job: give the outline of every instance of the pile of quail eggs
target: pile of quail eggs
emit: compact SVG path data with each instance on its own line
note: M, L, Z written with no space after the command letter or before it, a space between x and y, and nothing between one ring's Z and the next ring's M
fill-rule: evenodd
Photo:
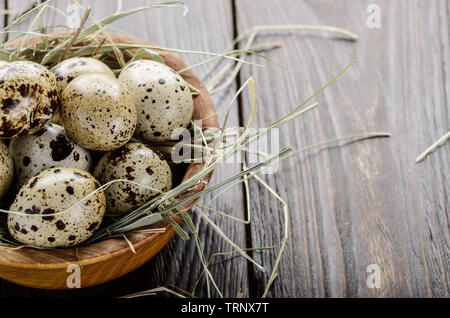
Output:
M172 186L172 172L168 162L152 149L152 143L169 140L174 129L187 127L193 115L193 98L187 84L180 75L166 65L150 60L140 60L129 63L117 78L107 65L95 58L77 57L62 61L50 70L39 64L27 61L0 62L0 198L10 196L15 198L9 208L6 224L12 237L23 244L41 247L70 247L85 241L99 228L105 215L116 217L129 213L160 193L170 190ZM94 191L112 180L127 180L131 182L114 182L104 191Z

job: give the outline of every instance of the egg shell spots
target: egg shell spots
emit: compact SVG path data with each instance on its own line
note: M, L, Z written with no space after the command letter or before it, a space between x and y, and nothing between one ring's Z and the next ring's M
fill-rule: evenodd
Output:
M50 70L56 75L58 90L60 94L73 79L83 74L92 73L102 73L111 76L115 78L113 71L105 64L97 59L88 57L75 57L64 60L55 66Z
M191 92L187 84L182 77L173 70L165 65L154 61L146 60L139 60L128 65L120 74L119 80L126 85L132 96L137 109L137 114L138 118L137 123L136 135L144 141L161 141L170 140L173 131L178 128L183 128L187 127L191 120L193 114L194 104Z
M10 187L14 177L14 165L13 160L9 153L7 148L4 143L0 139L0 199L3 197Z
M94 174L102 184L119 179L123 179L132 181L160 191L156 191L136 185L124 182L118 182L113 184L105 190L107 201L107 213L111 215L121 215L132 211L150 200L161 192L165 192L171 189L172 185L172 174L168 163L160 158L154 151L147 146L141 143L130 143L125 146L112 152L105 154L99 162L94 172Z
M15 169L17 177L17 188L22 187L28 180L44 170L55 167L72 167L81 169L90 172L94 169L94 164L90 152L72 141L67 135L63 127L55 124L48 124L35 134L21 138L12 140L9 146L9 151L15 163Z
M80 243L88 239L101 224L105 211L106 206L104 192L99 192L67 212L57 215L48 215L64 211L69 208L100 186L98 182L87 172L74 168L53 168L42 172L28 181L22 188L10 208L11 211L24 212L26 215L9 214L7 222L9 233L17 240L22 243L42 247L69 247Z
M83 74L92 73L102 73L111 76L115 78L115 76L111 69L105 64L97 59L88 57L75 57L64 60L55 66L50 70L56 75L58 89L58 93L61 94L65 87L74 79L79 76ZM55 112L51 122L55 123L60 124L60 114L58 108Z
M55 75L39 64L27 61L13 62L0 66L0 138L15 138L25 136L33 133L39 130L46 122L50 120L54 112L58 106L58 93Z
M85 148L96 151L109 151L117 149L126 144L132 137L136 127L137 119L136 108L130 95L127 88L116 79L104 74L98 73L91 73L82 75L73 80L63 91L61 101L61 121L69 137Z

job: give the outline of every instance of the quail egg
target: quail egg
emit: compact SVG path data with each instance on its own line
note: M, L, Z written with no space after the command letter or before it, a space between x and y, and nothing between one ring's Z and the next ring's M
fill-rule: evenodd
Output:
M46 122L50 120L58 105L58 95L55 75L39 64L27 61L17 61L0 66L0 138L13 138L25 136L33 133L39 130Z
M117 149L126 144L133 136L136 126L137 119L136 108L130 95L127 88L116 79L108 75L97 73L90 73L81 75L70 82L67 87L63 90L61 100L61 121L69 137L85 148L96 151L109 151Z
M94 167L93 161L89 152L68 138L63 127L55 124L48 124L35 134L12 140L9 146L9 151L15 163L15 167L17 178L17 187L22 187L25 182L42 171L54 167L73 167L88 171L92 171Z
M21 243L42 247L66 247L78 244L89 238L101 224L105 211L105 196L103 192L98 192L72 208L71 207L101 186L88 172L75 168L54 168L44 171L31 179L22 187L9 210L24 213L23 215L9 213L7 223L10 234ZM50 215L70 209L62 214Z
M14 164L12 159L5 144L0 140L0 198L2 198L8 190L13 180L14 174Z
M113 71L105 64L97 59L88 57L74 57L63 61L58 64L51 69L56 76L58 88L58 92L61 93L68 84L75 78L83 74L90 73L103 73L115 77ZM51 121L55 123L60 123L60 119L59 108L55 113Z
M172 174L168 163L160 158L159 155L147 146L141 143L130 143L122 147L104 155L99 162L94 172L94 176L103 184L107 183L114 180L123 179L149 187L147 188L130 183L124 182L113 183L105 192L107 199L107 213L113 215L121 215L132 211L145 203L162 192L168 191L172 186Z
M192 117L194 105L191 92L187 84L182 77L173 70L165 65L154 61L146 60L140 60L131 63L125 67L118 79L127 86L132 96L137 109L137 113L138 119L137 124L136 135L144 141L161 141L170 140L173 131L178 128L183 128L187 127Z
M56 75L58 90L61 93L68 84L75 78L83 74L90 73L103 73L110 76L115 77L113 71L105 64L97 59L88 57L73 57L75 58L70 58L61 62L52 68L52 72Z

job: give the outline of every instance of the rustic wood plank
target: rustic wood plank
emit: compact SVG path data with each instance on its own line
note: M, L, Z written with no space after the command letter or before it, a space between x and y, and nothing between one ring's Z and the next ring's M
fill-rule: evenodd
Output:
M236 0L239 31L260 24L329 24L347 28L360 35L359 42L339 41L331 34L307 32L265 32L257 42L282 41L285 47L268 55L287 65L292 72L285 73L269 65L268 69L244 68L242 81L251 74L256 78L260 109L257 124L264 125L285 113L330 79L352 59L356 57L357 63L339 81L315 99L321 106L281 131L281 142L299 148L334 137L364 131L384 130L392 132L393 138L364 141L313 152L285 163L277 176L266 179L284 198L289 199L291 236L275 285L270 294L275 297L412 297L448 297L450 273L449 254L450 232L449 218L450 146L446 144L419 166L415 164L415 158L450 128L449 95L449 20L448 1L377 1L381 9L381 29L368 29L366 7L374 1L337 1L325 0L304 1ZM261 186L253 183L251 201L253 210L252 241L254 246L280 245L282 210ZM381 270L381 289L369 289L366 282L368 277L367 268L369 264L378 264ZM255 272L253 290L260 296L268 276ZM271 269L276 259L273 255L264 254L256 259ZM248 101L245 97L242 107L247 115Z
M2 14L0 14L0 23L2 27L3 28L8 22L8 15L6 14L7 6L7 0L1 0L0 3L0 10L2 10ZM3 36L2 34L2 38L3 40Z
M230 2L216 0L206 2L186 1L191 11L182 19L182 10L169 8L153 10L141 13L117 22L108 31L128 34L154 42L163 46L182 49L221 52L225 50L233 35L232 15ZM36 291L5 282L1 286L0 295L18 296L22 295L33 296L37 295L60 296L118 296L159 286L167 286L171 284L188 291L192 290L197 279L203 271L196 249L194 239L186 242L176 237L158 256L134 272L113 282L100 286L77 291L61 292ZM240 292L249 297L246 261L238 257L216 257L211 267L211 272L225 296L234 297ZM229 212L236 217L243 218L243 201L241 188L236 188L214 202L208 202L213 196L208 196L202 201L212 208ZM229 246L215 234L211 227L203 222L200 225L200 238L203 244L206 261L215 253L232 250ZM239 246L245 247L245 230L243 226L223 218L211 216L217 223ZM92 16L99 19L113 12L117 9L114 5L106 7L102 1L82 1L83 5L92 7ZM232 97L235 87L233 86L226 92L214 97L220 118L223 118L225 105ZM53 9L44 15L47 24L64 23L66 18ZM214 179L219 180L229 176L240 167L228 165L215 172ZM204 60L205 56L180 54L190 65ZM148 4L148 1L123 1L123 9L134 8ZM199 296L206 296L206 281L202 280L197 289ZM52 4L65 13L68 1L59 1ZM238 108L230 117L230 125L238 126ZM202 67L197 70L198 75L206 71L207 67ZM194 223L198 219L194 213Z
M25 11L31 9L35 5L39 4L41 2L31 0L15 1L8 0L6 3L8 10L8 23L10 23L16 19L19 15L24 13ZM14 31L26 31L31 23L30 21L25 21L17 24L9 30ZM33 28L37 28L40 24L37 20ZM17 34L9 34L9 40Z

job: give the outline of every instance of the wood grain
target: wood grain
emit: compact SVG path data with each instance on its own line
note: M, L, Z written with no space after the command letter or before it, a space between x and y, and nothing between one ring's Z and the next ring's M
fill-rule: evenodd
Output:
M374 130L391 131L393 138L363 141L312 153L285 163L278 176L267 178L270 184L289 201L291 238L275 285L269 296L285 297L448 297L450 268L449 259L449 188L450 174L448 145L442 147L423 164L415 165L415 158L430 144L450 128L448 96L450 87L448 77L450 58L448 1L377 1L381 9L381 29L368 29L366 7L374 1L259 1L237 0L237 17L240 31L259 24L329 24L347 28L360 35L358 43L338 40L332 34L305 32L264 33L258 41L283 41L284 47L269 56L289 66L289 73L272 70L244 69L243 80L250 74L257 78L258 100L263 111L258 116L259 124L263 125L277 118L306 98L354 58L358 61L339 81L315 99L321 106L281 131L281 141L299 148L337 136ZM270 195L256 184L252 184L252 205L255 217L252 227L252 245L268 246L280 243L281 210ZM366 282L369 274L365 271L370 264L378 264L381 270L381 289L368 288ZM268 276L257 273L252 278L258 295ZM274 256L257 258L265 265L273 266Z

